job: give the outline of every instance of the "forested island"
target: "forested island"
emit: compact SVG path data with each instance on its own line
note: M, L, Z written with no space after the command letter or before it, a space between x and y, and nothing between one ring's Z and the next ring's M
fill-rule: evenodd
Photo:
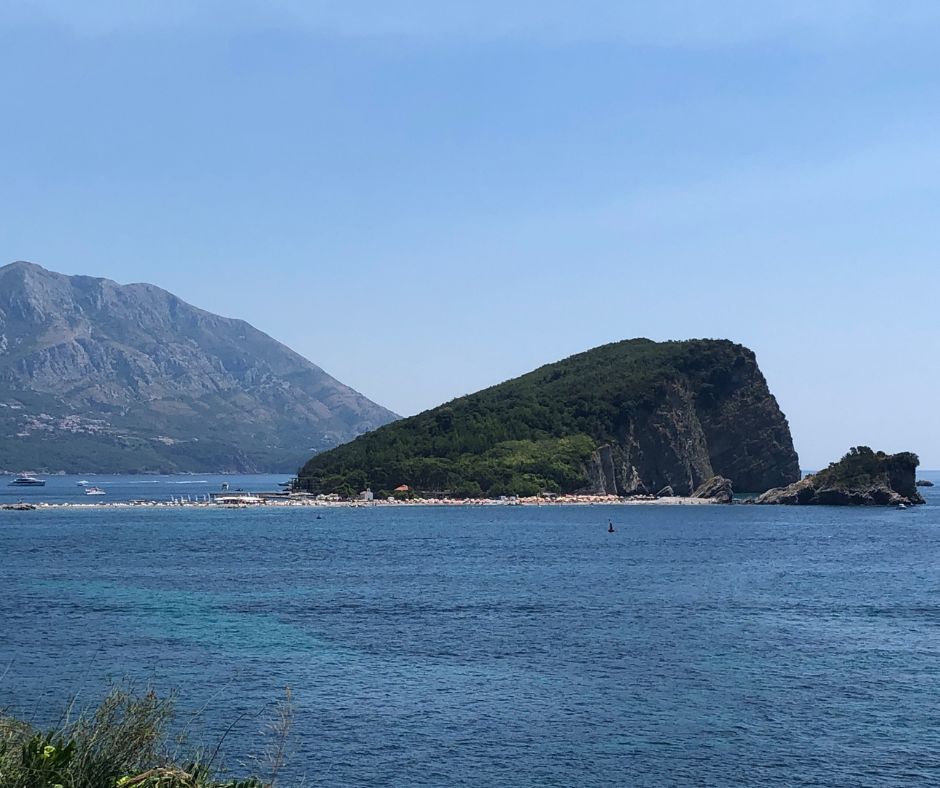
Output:
M624 496L654 494L668 486L677 495L689 495L705 481L717 475L730 479L736 491L757 493L799 480L800 472L788 424L759 369L754 354L745 347L726 340L695 340L658 343L645 338L606 345L539 368L525 375L383 427L311 459L299 472L297 488L311 492L352 496L370 487L381 498L407 486L409 493L478 497L585 492Z

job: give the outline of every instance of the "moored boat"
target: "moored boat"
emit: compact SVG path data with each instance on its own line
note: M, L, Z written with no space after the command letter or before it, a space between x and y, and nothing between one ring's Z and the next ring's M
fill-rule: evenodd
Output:
M106 495L106 491L100 488L95 486L85 488L84 494L88 496L101 496Z
M35 477L34 475L24 472L15 477L9 486L45 486L46 481Z

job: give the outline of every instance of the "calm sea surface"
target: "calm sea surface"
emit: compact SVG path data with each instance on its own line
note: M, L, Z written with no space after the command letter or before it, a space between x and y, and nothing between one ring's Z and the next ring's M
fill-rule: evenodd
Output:
M913 510L727 507L393 508L318 510L67 510L0 513L0 705L44 723L53 720L71 694L93 702L109 677L134 676L180 692L184 712L204 708L199 725L211 747L233 721L224 748L232 765L258 751L258 732L288 684L295 700L294 751L286 784L353 785L740 785L888 786L940 784L940 499ZM83 501L71 478L56 489L16 490L15 497L33 501L57 493ZM167 478L153 488L204 480L202 494L217 489L218 477ZM231 488L270 489L277 476L236 484ZM158 479L113 478L113 501L125 485Z

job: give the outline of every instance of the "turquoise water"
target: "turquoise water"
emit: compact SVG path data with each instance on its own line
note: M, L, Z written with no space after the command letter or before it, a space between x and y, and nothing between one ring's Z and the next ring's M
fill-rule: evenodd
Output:
M317 510L119 510L0 512L0 704L42 722L53 720L71 694L93 701L110 677L131 675L180 692L184 711L203 709L199 725L211 745L234 722L224 747L232 764L252 754L271 706L290 685L295 701L294 751L286 784L371 785L908 785L940 782L940 516L940 497L929 490L931 504L910 511L750 507L389 508ZM607 535L608 517L619 529Z

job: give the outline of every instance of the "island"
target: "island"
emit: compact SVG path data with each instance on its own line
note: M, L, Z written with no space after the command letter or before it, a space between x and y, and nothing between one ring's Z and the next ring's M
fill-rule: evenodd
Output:
M800 471L788 424L749 349L727 340L654 341L635 339L606 345L542 367L524 375L375 430L344 445L315 456L299 470L295 490L352 498L366 491L379 500L395 497L497 498L579 494L617 496L691 496L707 482L720 476L698 496L727 501L731 488L742 493L758 493L799 480Z
M905 452L890 455L880 451L876 452L866 446L853 447L840 461L831 464L825 469L788 486L768 491L756 499L756 504L870 506L891 506L921 504L925 501L916 489L915 476L919 461L916 454Z

